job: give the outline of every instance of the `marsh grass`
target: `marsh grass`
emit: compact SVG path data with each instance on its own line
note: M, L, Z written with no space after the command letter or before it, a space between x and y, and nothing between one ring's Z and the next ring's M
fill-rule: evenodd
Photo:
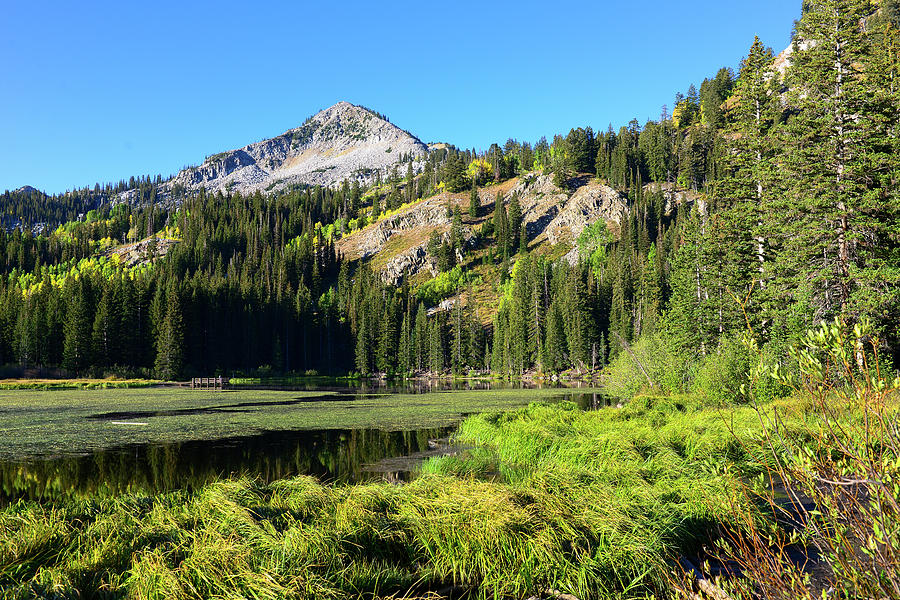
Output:
M751 410L736 409L729 415L730 423L716 410L699 408L690 402L661 398L639 398L623 409L582 412L570 407L531 406L517 413L473 417L462 423L456 440L494 451L494 461L482 451L433 461L426 470L468 477L477 472L498 473L503 484L518 494L530 498L533 505L541 510L541 521L552 524L567 542L554 548L554 555L578 556L567 568L557 568L554 586L584 598L660 592L665 586L666 560L703 542L733 514L725 500L739 479L759 471L747 451L732 434L732 429L753 438L754 416Z
M667 592L669 560L707 539L709 533L733 514L725 501L737 478L754 472L746 447L733 438L732 429L752 441L754 418L749 410L735 409L727 423L717 411L679 400L644 398L623 408L583 412L571 404L553 405L533 404L516 412L470 417L460 427L457 439L474 447L463 455L432 460L410 484L323 485L306 476L263 484L246 478L216 482L192 492L181 491L153 496L127 495L96 501L64 501L53 505L20 501L0 511L0 588L11 598L53 597L58 598L423 598L453 586L474 598L514 598L553 589L573 594L582 599L659 597Z
M157 380L141 379L124 379L108 378L106 379L6 379L0 380L0 390L41 390L45 391L58 390L84 390L117 389L149 388L163 383Z
M378 428L389 431L422 429L455 425L466 415L474 412L507 410L566 394L566 390L544 389L522 390L458 391L416 394L379 394L347 399L347 395L318 391L247 390L218 392L172 388L140 389L54 390L0 391L0 460L13 461L32 456L88 452L134 444L173 443L241 437L265 431ZM145 422L146 426L121 426L112 422L131 419Z

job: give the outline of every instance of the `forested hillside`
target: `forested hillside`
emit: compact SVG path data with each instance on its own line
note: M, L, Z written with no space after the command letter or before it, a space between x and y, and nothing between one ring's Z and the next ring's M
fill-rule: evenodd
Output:
M424 160L408 156L389 173L364 186L358 181L330 187L298 186L275 193L177 190L177 204L155 202L162 178L136 180L49 197L30 189L5 193L1 199L4 229L0 234L0 361L16 369L60 368L71 374L118 372L162 377L259 372L456 373L487 370L502 376L596 370L612 362L611 386L635 385L621 374L639 362L647 369L636 377L648 385L678 392L731 372L743 373L749 359L739 337L750 331L768 357L787 362L787 347L812 324L841 317L852 323L865 317L873 319L895 359L900 358L900 39L896 1L824 0L809 4L797 24L792 50L778 58L757 38L736 72L724 67L662 108L660 119L596 132L588 126L533 143L510 140L481 151L434 145ZM517 184L540 174L550 175L563 203L591 180L614 188L628 205L622 219L598 220L554 243L525 220ZM446 199L446 214L425 245L427 268L389 282L380 270L401 239L389 238L372 254L345 258L336 249L337 240L361 236L391 216L428 198ZM140 261L124 261L119 247L145 240ZM739 393L739 374L728 393Z

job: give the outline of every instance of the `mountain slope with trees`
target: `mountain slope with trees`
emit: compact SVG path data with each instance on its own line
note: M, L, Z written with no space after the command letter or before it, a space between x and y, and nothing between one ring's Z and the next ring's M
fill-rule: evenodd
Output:
M16 368L61 367L70 373L118 371L171 377L248 372L464 373L490 371L502 376L596 370L611 362L609 385L622 390L640 381L651 388L680 391L723 378L722 393L738 394L751 359L739 338L750 330L766 356L789 366L788 346L812 325L824 321L873 319L895 361L900 350L900 174L897 19L891 2L880 7L864 0L825 0L806 4L791 51L780 60L757 39L736 73L725 67L676 97L671 110L664 106L659 119L596 132L586 126L534 143L511 140L479 152L435 145L423 156L411 151L367 179L345 177L326 186L304 184L245 193L224 184L213 189L178 188L179 205L158 201L182 180L138 179L48 198L35 191L7 192L2 198L6 230L0 233L0 360ZM150 249L143 260L123 262L114 248L156 238L168 239L165 258ZM115 204L124 193L135 201Z

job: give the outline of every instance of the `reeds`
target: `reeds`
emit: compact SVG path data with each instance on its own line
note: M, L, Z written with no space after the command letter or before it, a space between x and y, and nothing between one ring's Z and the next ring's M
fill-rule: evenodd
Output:
M571 405L533 405L514 413L472 417L462 424L457 438L476 447L469 454L430 461L419 478L406 485L327 486L305 476L264 485L249 479L224 480L191 492L176 492L150 497L127 495L100 501L64 501L53 506L21 502L0 510L0 587L9 598L55 597L206 598L422 598L447 589L462 590L471 598L516 598L556 589L582 599L659 597L668 593L667 560L694 545L731 513L724 500L738 472L751 469L748 456L732 446L730 431L717 412L659 400L642 400L627 408L582 412ZM754 416L739 409L733 421L750 429Z

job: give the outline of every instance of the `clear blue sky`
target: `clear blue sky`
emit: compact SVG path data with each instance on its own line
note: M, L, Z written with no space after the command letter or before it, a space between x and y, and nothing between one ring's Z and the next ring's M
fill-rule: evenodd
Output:
M52 193L141 174L173 174L185 165L200 163L205 156L275 135L302 123L306 117L342 99L371 107L427 142L440 141L481 149L510 137L531 141L578 126L617 127L631 119L658 118L662 104L671 105L675 93L714 74L720 66L736 67L757 34L777 52L788 45L793 21L800 13L800 0L723 1L619 0L518 2L420 1L237 2L23 1L5 3L0 44L0 191L29 184Z

